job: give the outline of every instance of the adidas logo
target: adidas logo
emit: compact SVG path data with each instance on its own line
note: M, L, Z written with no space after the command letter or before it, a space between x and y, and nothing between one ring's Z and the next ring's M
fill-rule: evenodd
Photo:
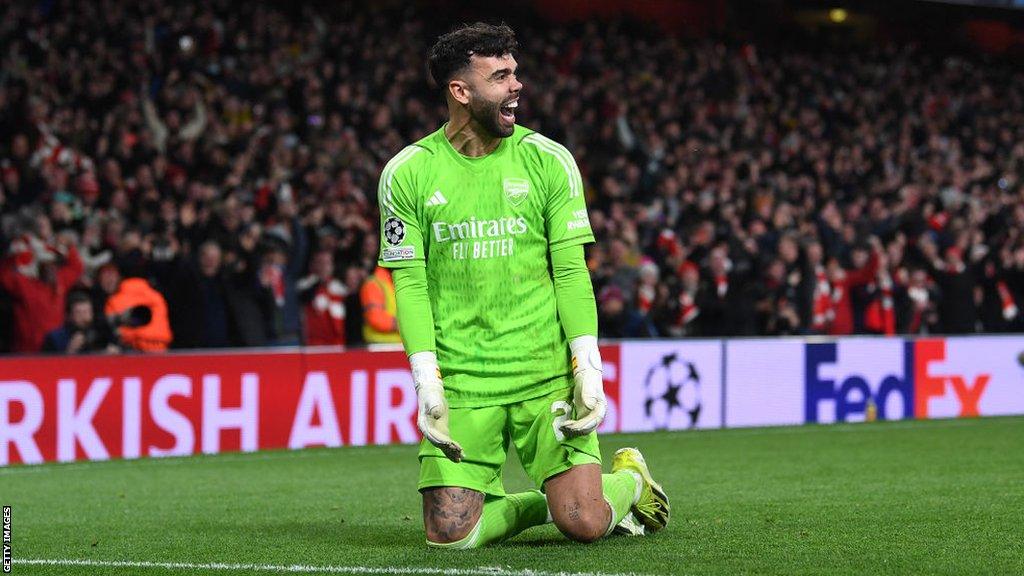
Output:
M443 205L448 203L447 199L443 196L440 190L436 190L433 194L424 205L429 206L436 206Z

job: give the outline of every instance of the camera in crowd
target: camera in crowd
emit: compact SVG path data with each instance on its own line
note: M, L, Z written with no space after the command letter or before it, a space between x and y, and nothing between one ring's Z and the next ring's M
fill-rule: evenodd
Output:
M88 294L83 292L73 292L68 295L66 306L66 321L64 326L47 334L43 347L44 351L71 354L94 352L119 352L123 347L118 335L118 327L134 328L144 326L151 322L153 314L150 307L142 305L131 307L119 313L96 317L94 303Z
M123 312L106 316L106 323L113 329L124 327L133 328L147 325L152 319L152 310L149 306L140 305L129 308Z

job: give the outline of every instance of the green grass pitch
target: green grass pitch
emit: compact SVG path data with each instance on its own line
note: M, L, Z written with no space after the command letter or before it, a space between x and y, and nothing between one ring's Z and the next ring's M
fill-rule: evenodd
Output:
M308 573L511 575L568 573L611 574L1024 574L1024 417L605 436L601 442L607 458L619 446L637 445L672 498L674 516L667 530L646 538L613 537L589 546L569 543L551 525L534 529L505 544L475 551L453 552L428 550L424 545L415 481L417 468L414 446L324 449L0 469L0 503L13 506L12 539L14 559L85 560L99 565L14 564L13 574L207 574L272 573L279 566L304 565ZM529 487L514 457L506 470L506 486L513 491ZM110 561L159 564L102 565Z

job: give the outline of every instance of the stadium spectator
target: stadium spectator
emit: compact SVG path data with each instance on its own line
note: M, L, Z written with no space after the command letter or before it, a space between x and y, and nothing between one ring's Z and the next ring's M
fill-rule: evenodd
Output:
M110 352L120 351L113 333L105 320L95 318L92 300L88 294L79 291L70 293L67 298L66 322L62 327L50 332L45 336L42 349L45 352L72 354L103 351Z
M301 316L298 298L297 285L305 266L309 248L307 233L298 216L298 208L293 198L290 186L282 186L277 202L276 224L270 226L264 235L265 240L261 258L259 276L261 284L272 292L274 303L273 335L275 344L284 345L299 344L301 329Z
M699 267L691 261L684 261L677 271L680 280L677 297L671 297L671 286L666 284L663 289L659 288L664 294L664 321L659 328L659 334L677 337L698 334L700 310L697 300L700 287L700 274Z
M753 292L757 285L754 276L754 271L748 266L738 268L729 257L727 246L720 245L711 250L708 256L708 278L702 285L697 297L696 304L700 311L700 336L750 335L755 333L755 316L754 312L755 296ZM775 263L779 271L777 280L780 284L784 279L783 261L777 259ZM768 289L777 287L769 284Z
M106 309L106 304L110 297L117 291L122 279L121 273L116 264L111 262L101 265L96 274L96 280L89 291L93 304L93 308L97 313Z
M644 338L656 335L655 328L647 316L627 306L624 295L620 287L615 284L609 284L602 289L597 298L598 310L598 328L600 337L621 339L628 338Z
M104 313L109 317L118 315L131 314L132 310L138 307L148 310L149 321L135 326L124 323L116 329L120 340L126 348L144 352L158 352L167 350L172 339L166 302L163 296L152 287L144 278L130 277L121 280L116 292L107 299Z
M346 311L345 334L344 338L346 345L350 346L363 344L363 318L361 313L352 313L352 311L362 311L362 307L360 289L369 274L360 266L350 266L344 272L344 289L347 294L343 303Z
M298 287L300 300L303 304L304 330L304 343L308 345L344 345L346 333L345 328L346 313L345 300L348 294L345 285L335 278L333 256L330 251L322 250L314 254L310 267L310 275L299 282Z
M937 290L931 284L925 271L920 268L915 268L906 272L903 281L905 288L897 291L900 304L897 309L897 320L901 333L914 334L927 334L935 331L937 324L937 315L935 303L938 297Z
M275 321L280 318L281 286L277 284L278 294L274 293L276 272L280 270L271 260L266 267L261 265L261 251L268 248L261 248L259 242L261 232L259 225L249 225L242 233L225 264L228 290L226 301L230 308L231 339L234 346L260 346L272 344L281 325ZM284 249L278 246L268 249L280 251L272 258L278 261L284 260Z
M827 333L834 336L854 334L855 329L853 298L853 291L871 283L876 277L880 268L879 263L879 253L877 249L870 253L864 246L853 246L852 255L853 269L848 269L843 267L836 258L831 259L828 265L829 279L832 295L831 322L828 326ZM877 239L872 242L877 247Z
M363 339L367 344L382 343L394 343L401 342L397 320L397 303L391 273L388 269L379 266L364 281L360 290L360 297L363 314Z
M174 238L166 240L165 253L159 258L154 258L149 270L156 286L167 300L169 321L173 337L172 347L177 348L206 348L225 347L234 344L233 334L234 322L232 307L235 303L228 274L224 269L224 256L220 246L215 240L208 240L199 245L198 258L194 260L180 254L177 242Z
M1024 328L1024 185L1024 78L1015 67L951 54L933 54L913 44L814 53L790 47L684 39L617 21L577 24L572 33L524 15L517 28L524 43L522 68L531 72L519 110L523 123L567 145L580 166L597 243L587 251L596 290L617 286L626 310L642 315L660 336L1018 331ZM175 347L246 346L299 342L303 312L297 282L311 274L311 252L328 250L348 290L345 327L349 346L362 341L361 279L373 275L377 247L375 191L382 164L402 145L434 130L445 111L407 54L420 54L451 23L445 14L352 2L284 7L265 2L196 4L58 2L1 4L0 73L0 253L24 258L27 234L50 246L58 232L85 272L55 297L27 303L20 289L5 282L0 309L10 351L38 351L44 334L63 323L64 295L77 281L104 310L112 264L146 279L167 298ZM873 274L863 274L873 252L879 258ZM40 281L37 273L4 277ZM881 246L863 249L873 235Z
M919 244L925 258L925 265L940 290L941 299L938 305L938 311L941 322L940 331L949 334L961 334L975 331L977 319L977 306L981 301L976 291L978 285L977 276L974 266L965 261L962 247L958 245L949 246L945 251L943 259L939 259L936 244L925 237Z
M81 275L83 266L76 247L66 236L60 236L55 247L42 240L51 236L45 216L39 216L36 233L23 236L11 245L12 254L0 263L0 285L13 301L13 334L12 351L24 353L41 351L45 334L60 327L64 321L65 296Z

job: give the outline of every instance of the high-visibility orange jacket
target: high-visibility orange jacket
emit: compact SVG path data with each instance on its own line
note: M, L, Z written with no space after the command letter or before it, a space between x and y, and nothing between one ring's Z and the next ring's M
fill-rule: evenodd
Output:
M364 340L368 343L393 343L402 342L397 326L397 303L393 281L389 270L378 266L372 275L365 280L360 290L360 299L363 309L363 332Z
M152 312L152 319L148 324L134 328L122 327L118 329L121 340L125 345L140 351L153 352L166 350L172 340L172 333L170 328L166 301L160 293L150 286L146 280L139 278L127 278L121 282L117 292L108 298L105 308L106 315L118 314L136 306L148 306Z

